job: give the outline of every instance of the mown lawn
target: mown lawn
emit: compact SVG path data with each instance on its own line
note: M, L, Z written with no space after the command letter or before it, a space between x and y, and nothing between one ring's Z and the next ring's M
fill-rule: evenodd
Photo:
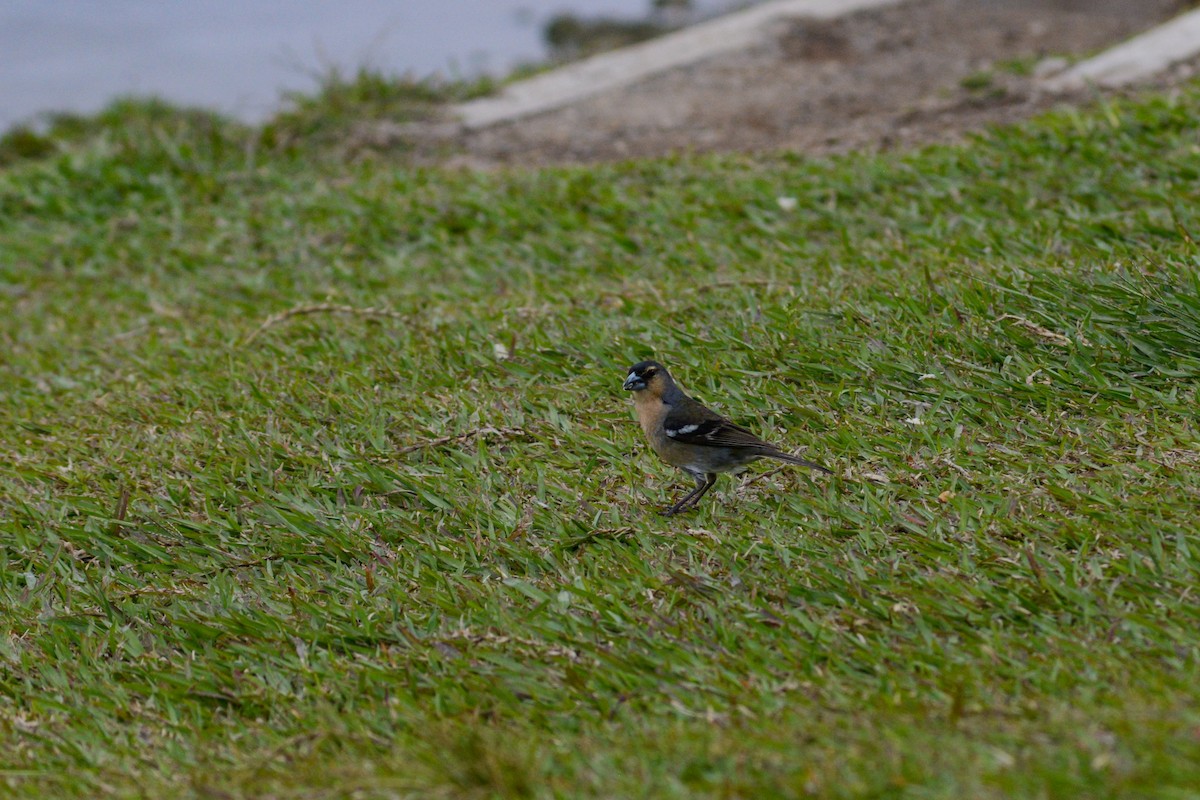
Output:
M1197 387L1200 365L1200 86L1063 113L952 148L821 161L788 156L683 158L598 167L481 173L411 168L394 154L333 157L292 142L274 147L219 119L162 112L109 126L39 160L15 160L0 175L0 794L30 797L1046 797L1200 797L1200 492ZM630 362L661 358L690 391L761 433L837 470L835 478L763 466L721 483L694 514L666 520L655 513L689 483L647 454L620 383Z

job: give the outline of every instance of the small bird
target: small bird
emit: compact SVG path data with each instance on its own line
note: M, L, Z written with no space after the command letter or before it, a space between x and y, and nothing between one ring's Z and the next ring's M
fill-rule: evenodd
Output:
M690 474L696 480L696 488L661 513L667 517L693 507L713 486L719 473L735 470L760 458L772 458L832 474L830 470L816 463L790 455L709 409L682 391L662 364L654 361L642 361L630 367L622 388L632 392L640 425L652 448L663 461Z

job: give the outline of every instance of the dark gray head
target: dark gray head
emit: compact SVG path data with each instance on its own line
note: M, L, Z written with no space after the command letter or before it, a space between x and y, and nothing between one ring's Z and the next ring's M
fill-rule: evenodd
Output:
M623 384L623 388L628 391L641 391L653 386L664 387L670 385L672 381L669 373L663 365L655 361L647 360L638 363L630 367L626 378Z

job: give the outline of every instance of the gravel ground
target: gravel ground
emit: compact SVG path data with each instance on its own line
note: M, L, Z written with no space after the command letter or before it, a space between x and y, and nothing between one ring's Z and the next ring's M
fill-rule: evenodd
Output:
M1064 102L1063 96L1047 96L1036 89L1037 78L1158 24L1195 3L1190 0L911 0L901 5L822 22L800 18L782 21L769 30L760 45L740 53L717 57L596 96L567 108L461 135L422 150L440 160L483 168L507 165L590 162L662 155L677 152L786 150L816 154L910 146L954 139L990 124L1012 122ZM1168 83L1196 74L1196 64L1184 64L1159 81Z

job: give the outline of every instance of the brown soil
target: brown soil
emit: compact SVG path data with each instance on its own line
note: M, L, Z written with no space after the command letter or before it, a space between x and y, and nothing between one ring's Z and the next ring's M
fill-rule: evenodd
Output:
M457 137L453 161L479 166L603 161L681 152L786 150L819 153L866 150L950 140L990 124L1016 121L1064 101L1037 91L1036 77L1109 46L1160 23L1194 3L1189 0L911 0L901 5L822 22L799 18L781 22L753 49L711 59L591 98L566 108ZM1195 74L1195 64L1179 66L1161 80L1178 80Z

